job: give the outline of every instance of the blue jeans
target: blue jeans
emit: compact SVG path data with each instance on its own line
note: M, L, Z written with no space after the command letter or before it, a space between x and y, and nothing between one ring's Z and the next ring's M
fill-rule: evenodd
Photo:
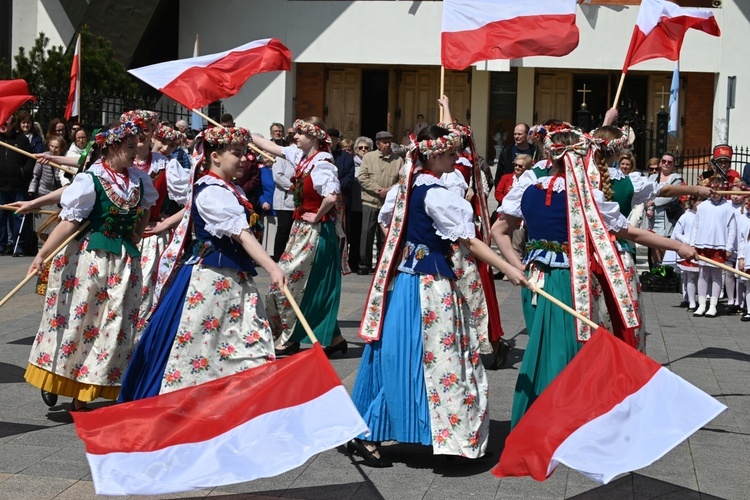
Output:
M12 249L16 247L16 240L19 236L23 216L13 214L13 212L6 210L0 210L0 251L4 252L8 246ZM18 201L24 201L27 195L21 190L2 190L0 193L0 204L7 204ZM18 251L23 251L25 241L22 235L17 244ZM31 218L27 223L30 223Z

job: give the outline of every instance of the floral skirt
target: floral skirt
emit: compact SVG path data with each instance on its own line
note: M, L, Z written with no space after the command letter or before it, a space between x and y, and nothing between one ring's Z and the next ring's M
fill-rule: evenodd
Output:
M376 441L394 440L399 442L432 445L434 453L478 458L485 453L489 429L487 376L480 359L480 345L476 330L470 328L452 280L426 275L399 273L388 296L381 338L377 341L366 344L351 397L372 433L361 438Z
M152 396L199 384L251 368L275 360L271 334L257 287L248 273L231 269L208 267L197 264L181 267L157 307L137 346L123 383L121 400L126 401Z
M627 251L621 251L619 254L622 260L624 270L624 274L634 302L633 306L639 321L639 328L626 328L622 325L622 321L612 322L610 309L617 310L612 306L608 306L606 295L604 294L599 295L598 303L599 317L599 323L603 324L606 328L616 336L641 352L646 353L646 339L645 316L643 309L642 291L636 266L634 255ZM610 296L609 301L614 300Z
M122 376L132 353L137 329L138 311L141 300L141 273L139 260L130 258L123 249L119 256L101 250L87 251L88 237L80 241L74 241L52 259L41 324L30 354L26 380L33 385L47 391L89 402L98 397L113 399L117 397Z
M337 318L339 308L341 289L341 261L339 242L334 223L330 222L312 224L304 221L296 220L293 224L288 244L278 263L288 278L288 288L317 338L323 347L331 345L332 339L340 334ZM289 341L310 342L305 333L284 293L272 284L266 299L266 307L272 331L279 344Z
M485 294L479 268L480 262L471 254L467 248L460 244L454 243L452 246L451 265L458 279L456 283L456 292L463 299L462 303L466 310L464 314L469 322L469 326L475 330L479 338L482 354L489 354L493 352L489 332L490 326L488 310L492 305ZM497 302L495 298L494 305L497 309Z

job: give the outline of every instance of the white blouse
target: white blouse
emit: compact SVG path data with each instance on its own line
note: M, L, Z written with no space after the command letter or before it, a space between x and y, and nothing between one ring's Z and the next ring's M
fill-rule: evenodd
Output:
M468 184L466 182L462 173L455 169L453 172L447 172L442 175L441 178L443 185L450 191L462 197L464 197L469 188Z
M152 159L148 175L153 176L166 169L167 191L168 197L183 207L187 202L190 184L190 174L175 158L169 158L155 151L152 155Z
M205 222L205 230L214 237L229 237L240 234L244 230L249 228L247 216L244 208L233 194L229 192L225 184L222 180L209 176L203 176L196 182L196 186L207 185L196 196L194 202L199 215Z
M526 189L530 186L540 184L544 189L548 188L550 183L554 179L553 191L557 193L565 191L566 187L564 178L547 176L539 179L530 171L526 171L520 177L517 182L506 196L497 211L500 214L506 214L520 219L524 219L521 207L521 200ZM594 198L604 223L610 231L616 232L626 228L629 224L628 220L620 212L618 203L613 201L606 201L604 194L600 190L594 189L593 192Z
M450 190L436 189L430 189L425 196L425 211L433 221L433 227L438 235L443 239L454 241L460 238L474 238L476 234L473 220L474 216L471 204L461 196ZM378 222L385 227L390 224L395 207L396 200L398 195L398 184L391 188L388 192L378 216ZM418 175L414 181L414 186L427 185L436 185L444 186L442 180L430 175Z
M336 194L340 193L340 186L337 168L333 162L333 158L328 152L319 152L311 162L305 167L305 172L312 170L310 174L314 189L322 198L332 193ZM295 145L282 147L282 152L288 161L297 167L303 160L304 152Z
M709 199L699 204L696 213L696 217L692 225L690 245L697 248L712 249L723 249L727 251L734 251L737 240L737 224L734 210L730 202L722 198L717 204Z
M88 217L97 202L97 197L93 178L85 173L74 176L73 182L62 192L60 204L62 208L60 218L64 220L81 222ZM140 205L144 209L148 209L154 205L158 198L158 194L149 176L145 173L133 168L126 169L129 181L125 190L117 184L108 181L108 174L99 160L88 170L105 182L111 185L115 193L127 199L143 184L143 192Z

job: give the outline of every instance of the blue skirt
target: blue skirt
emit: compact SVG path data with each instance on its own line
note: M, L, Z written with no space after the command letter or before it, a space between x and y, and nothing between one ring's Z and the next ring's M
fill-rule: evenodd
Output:
M177 273L173 281L160 301L137 345L123 379L118 402L123 402L141 399L158 395L166 366L179 325L193 267L192 265L184 265Z
M432 445L431 423L424 378L420 286L420 275L404 273L399 273L394 282L393 290L387 294L385 315L380 340L365 345L352 395L353 401L371 431L369 437L361 434L360 438L376 442L393 440L402 443L413 443Z

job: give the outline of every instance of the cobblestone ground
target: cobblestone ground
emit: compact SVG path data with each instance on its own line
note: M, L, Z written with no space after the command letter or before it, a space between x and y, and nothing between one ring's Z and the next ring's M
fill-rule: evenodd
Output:
M695 318L678 306L679 296L666 293L646 293L644 298L648 333L648 355L727 405L729 409L653 465L601 486L561 465L547 482L515 478L499 480L489 473L499 457L509 426L509 411L514 383L527 340L522 323L519 291L506 282L496 282L506 336L515 347L506 369L490 372L491 459L472 462L448 462L420 446L390 445L383 448L384 455L395 462L392 469L372 469L346 456L341 450L330 450L309 460L305 465L277 477L224 487L152 498L242 498L367 499L371 498L404 499L472 498L483 499L563 499L727 498L746 499L750 493L750 324L740 322L738 316L721 316L715 319ZM48 409L37 391L22 380L30 345L40 320L41 301L30 284L0 310L0 499L86 499L95 497L82 443L77 438L67 409L69 401L62 397L59 405ZM346 356L334 355L332 363L348 390L353 384L363 346L356 333L370 276L345 276L339 320L350 347ZM0 257L0 295L4 296L24 275L31 259ZM257 279L262 290L268 282L262 273Z

